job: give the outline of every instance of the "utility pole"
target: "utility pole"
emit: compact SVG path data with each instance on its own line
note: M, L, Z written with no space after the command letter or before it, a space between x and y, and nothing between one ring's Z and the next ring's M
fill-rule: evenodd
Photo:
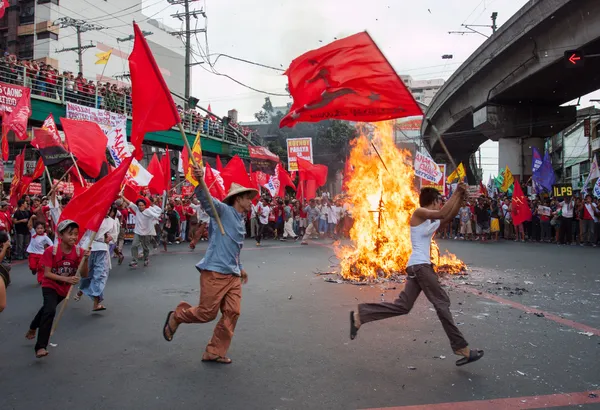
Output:
M185 96L184 107L187 109L189 105L191 82L190 67L197 64L191 63L191 35L193 34L206 32L206 28L196 29L191 29L190 24L190 18L193 17L197 19L199 14L206 19L206 14L202 9L190 11L189 3L193 0L167 0L172 5L184 5L184 13L176 13L171 16L177 18L181 21L185 21L185 31L171 32L170 34L178 36L185 36L185 57L184 80L184 98Z
M82 62L83 51L86 49L92 48L96 46L91 41L89 45L82 45L81 33L94 30L101 30L106 27L93 23L89 23L84 20L75 19L68 17L61 17L52 24L61 28L71 27L75 29L77 34L77 47L69 48L64 48L60 50L56 50L57 53L69 51L77 51L78 57L79 72L83 72L83 60Z
M496 32L497 28L496 21L497 21L498 13L494 11L491 16L492 24L490 25L485 25L465 24L461 24L461 26L470 31L449 31L448 34L458 34L462 35L467 34L478 34L487 38L491 37L479 31L472 28L473 27L477 27L492 28L492 34Z

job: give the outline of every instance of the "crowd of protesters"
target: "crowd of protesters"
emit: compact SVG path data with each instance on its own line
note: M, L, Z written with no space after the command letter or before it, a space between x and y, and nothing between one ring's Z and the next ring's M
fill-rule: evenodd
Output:
M489 241L510 240L524 242L552 243L566 245L575 245L596 247L600 242L600 201L590 195L559 198L545 198L538 196L527 200L532 215L531 220L518 225L513 224L513 212L512 199L505 195L495 198L482 195L478 198L473 198L464 202L453 222L441 228L438 234L441 238L460 240Z
M30 60L18 60L15 55L6 52L0 60L0 81L31 88L32 94L54 99L63 99L63 89L64 91L64 101L95 108L102 109L121 114L131 114L131 87L121 82L95 81L85 79L82 72L75 74L69 71L63 71L62 74L54 67L47 63ZM223 124L208 115L204 116L194 109L186 109L178 105L179 112L184 124L184 128L194 133L200 131L206 135L222 136L224 132ZM251 137L254 131L233 121L228 123L247 137Z

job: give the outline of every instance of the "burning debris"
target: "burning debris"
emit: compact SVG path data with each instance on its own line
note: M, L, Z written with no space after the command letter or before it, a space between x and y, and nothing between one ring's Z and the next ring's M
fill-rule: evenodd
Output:
M350 232L352 246L336 245L336 256L340 259L341 276L348 282L382 282L396 279L401 281L411 252L410 229L409 221L413 212L418 206L418 195L414 187L414 173L411 156L408 151L398 149L394 144L393 123L389 121L363 127L366 131L355 142L349 158L353 170L347 184L354 224ZM436 272L455 274L465 273L466 265L450 253L440 254L436 248L431 261L437 266ZM370 134L368 139L365 133Z

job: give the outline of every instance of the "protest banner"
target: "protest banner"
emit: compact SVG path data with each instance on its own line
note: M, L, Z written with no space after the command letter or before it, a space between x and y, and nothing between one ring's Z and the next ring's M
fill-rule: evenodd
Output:
M28 194L33 195L41 195L42 193L42 187L41 183L31 182L28 188Z
M440 170L441 174L440 178L436 182L432 182L422 178L420 178L420 188L431 187L437 189L442 195L446 195L446 164L437 164Z
M30 88L26 87L0 82L0 113L3 112L11 113L14 108L16 107L25 93L26 98L30 98L29 97Z
M415 175L421 178L431 182L437 182L443 175L439 167L432 158L419 152L416 152L415 157L414 165Z
M571 185L569 184L555 184L557 185L553 185L553 196L555 197L559 197L572 196L573 194L573 190Z
M60 181L60 183L57 179L53 179L53 186L55 186L58 182L58 184L57 188L58 192L62 192L66 194L71 194L71 196L74 192L74 187L72 183L70 182Z
M288 171L297 171L298 169L297 163L296 159L299 157L312 163L313 163L313 159L312 138L290 138L285 140L287 144L288 166Z
M538 214L544 216L550 216L552 212L550 207L539 205L538 208Z

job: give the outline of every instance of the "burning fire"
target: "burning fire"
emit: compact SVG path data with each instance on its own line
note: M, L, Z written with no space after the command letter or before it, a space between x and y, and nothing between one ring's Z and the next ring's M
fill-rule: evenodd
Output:
M354 224L350 232L353 246L337 246L336 251L341 267L341 274L346 280L361 281L372 281L404 273L411 252L410 231L410 217L418 205L418 195L414 186L414 172L410 152L395 147L393 136L393 123L389 121L375 124L361 124L361 135L354 144L349 159L353 171L347 183L347 188ZM464 271L465 263L448 253L433 261L446 272L457 273ZM387 169L374 151L371 142L375 145ZM371 141L367 138L366 133L370 135Z

